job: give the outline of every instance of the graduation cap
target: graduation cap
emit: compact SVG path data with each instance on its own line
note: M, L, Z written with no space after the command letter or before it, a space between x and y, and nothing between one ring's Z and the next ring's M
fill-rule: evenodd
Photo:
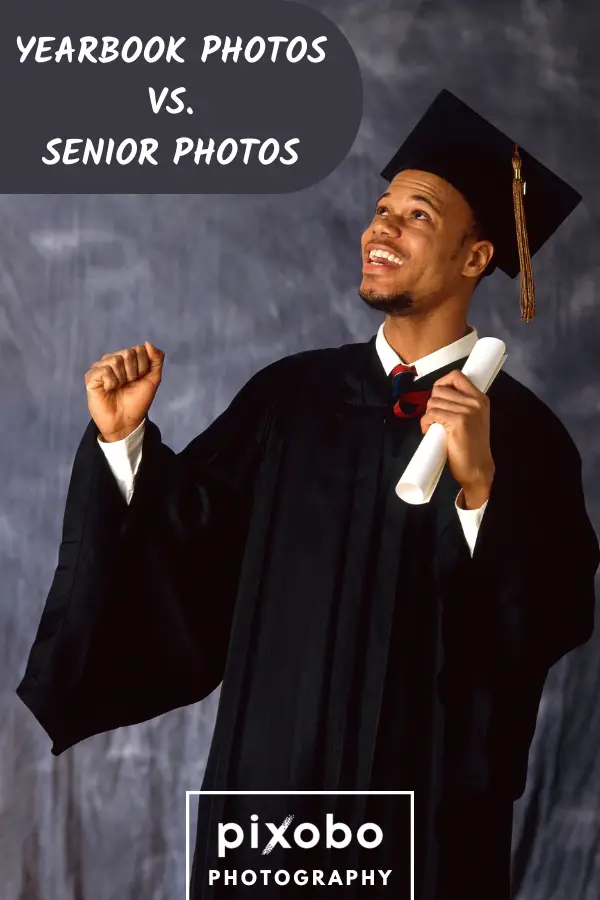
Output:
M442 90L381 174L389 182L403 169L416 169L438 175L454 186L467 200L484 230L485 236L494 244L494 257L484 273L489 275L497 266L512 278L521 272L521 316L526 321L531 321L535 312L534 287L531 258L546 242L582 199L581 195L449 91Z

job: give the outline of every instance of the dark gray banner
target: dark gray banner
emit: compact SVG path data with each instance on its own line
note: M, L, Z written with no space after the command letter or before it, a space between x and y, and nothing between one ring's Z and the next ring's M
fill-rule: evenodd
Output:
M151 0L144 5L105 0L99 6L59 0L50 4L34 0L6 0L0 19L0 76L4 138L0 146L0 193L274 193L294 191L319 182L343 160L353 143L362 115L362 88L359 67L351 47L337 27L321 13L297 3L278 0L229 0L219 3Z

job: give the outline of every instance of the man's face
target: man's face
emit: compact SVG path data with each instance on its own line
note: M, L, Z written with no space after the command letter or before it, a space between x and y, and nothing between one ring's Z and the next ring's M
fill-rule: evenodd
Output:
M472 277L472 250L474 239L467 239L473 227L472 211L466 200L452 185L434 174L416 170L406 170L397 174L376 205L374 219L362 236L363 277L359 293L369 306L392 315L405 315L435 308L447 297L457 292L464 294L466 278Z

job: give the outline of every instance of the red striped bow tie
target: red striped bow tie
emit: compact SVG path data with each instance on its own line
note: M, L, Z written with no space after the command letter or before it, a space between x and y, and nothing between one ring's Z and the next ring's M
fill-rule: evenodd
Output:
M402 364L398 364L393 369L390 376L393 380L392 388L393 413L400 418L409 418L420 417L425 413L427 404L432 392L431 388L419 390L412 390L414 381L417 371L415 367Z

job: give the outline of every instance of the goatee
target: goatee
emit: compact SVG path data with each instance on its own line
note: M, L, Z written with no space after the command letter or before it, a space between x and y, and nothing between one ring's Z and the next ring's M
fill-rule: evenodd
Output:
M365 289L361 288L359 291L360 298L372 309L377 310L391 316L400 316L413 307L413 296L408 292L399 292L391 294L383 294L371 289Z

